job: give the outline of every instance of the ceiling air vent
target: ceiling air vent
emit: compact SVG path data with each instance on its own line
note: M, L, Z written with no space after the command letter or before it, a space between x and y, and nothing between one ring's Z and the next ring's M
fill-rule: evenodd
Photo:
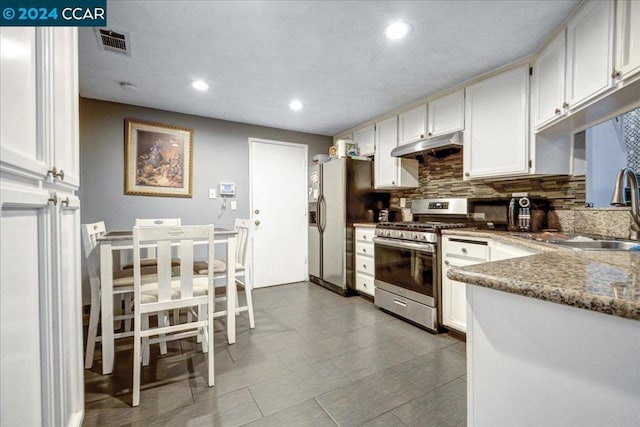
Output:
M96 29L96 34L98 39L98 43L101 49L125 55L130 57L130 50L128 38L128 34L121 32L117 32L107 29Z

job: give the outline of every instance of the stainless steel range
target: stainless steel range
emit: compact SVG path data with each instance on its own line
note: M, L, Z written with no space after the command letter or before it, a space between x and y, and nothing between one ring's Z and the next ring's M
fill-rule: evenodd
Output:
M452 199L430 199L414 200L412 206L415 222L383 222L377 224L374 237L375 260L375 304L381 308L409 320L437 333L441 322L441 311L440 233L442 229L468 226L467 221L467 213L468 207L466 199L456 198Z

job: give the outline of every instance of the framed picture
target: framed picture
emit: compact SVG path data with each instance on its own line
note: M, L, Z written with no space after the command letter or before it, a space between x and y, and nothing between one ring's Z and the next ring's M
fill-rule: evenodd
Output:
M125 194L131 195L192 198L193 145L193 130L180 127L125 119Z

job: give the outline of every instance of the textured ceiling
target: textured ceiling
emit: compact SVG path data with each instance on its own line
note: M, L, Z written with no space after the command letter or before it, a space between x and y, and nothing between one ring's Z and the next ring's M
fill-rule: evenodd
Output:
M535 51L578 5L578 0L557 1L541 0L451 1L238 1L108 1L108 29L129 33L131 57L100 50L93 28L80 28L79 40L80 93L84 97L118 102L228 120L327 135L332 135L389 111L526 56ZM407 21L413 29L405 39L390 42L384 35L385 25L399 19ZM198 92L189 87L193 79L202 79L212 85L207 92ZM293 97L301 100L305 109L295 112L287 107ZM133 83L138 91L126 91L119 86L122 81Z

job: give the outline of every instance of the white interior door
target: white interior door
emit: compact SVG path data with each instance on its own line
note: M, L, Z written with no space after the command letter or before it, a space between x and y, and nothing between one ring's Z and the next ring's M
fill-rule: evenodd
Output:
M262 287L305 280L307 276L307 163L307 146L304 145L250 138L250 179L252 232L253 287Z

